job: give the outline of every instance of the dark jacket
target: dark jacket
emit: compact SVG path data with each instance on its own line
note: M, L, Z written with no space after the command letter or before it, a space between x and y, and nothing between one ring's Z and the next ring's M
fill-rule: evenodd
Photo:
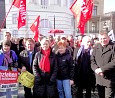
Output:
M56 92L55 88L56 84L55 86L57 75L57 69L58 71L57 64L57 60L55 54L51 52L49 57L50 63L50 73L46 72L43 72L39 67L39 63L43 55L41 52L42 51L40 51L36 53L33 63L33 72L35 76L34 86L33 91L35 97L42 96L40 97L44 97L45 95L50 97L55 96L55 90Z
M59 54L58 52L57 57L58 72L57 79L62 80L69 79L73 80L74 74L74 68L73 63L73 59L70 53L68 52L70 51L65 50L67 51L63 54Z
M76 86L86 88L90 87L93 88L95 87L95 75L92 69L91 70L91 65L90 58L92 51L92 49L88 49L88 50L86 53L83 46L81 46L78 51L75 58L76 58L75 61L75 72L74 81L76 85Z
M96 74L96 83L100 85L109 87L114 86L115 86L115 47L114 43L110 42L109 43L107 46L103 47L102 48L101 44L96 45L93 51L91 58L91 66L94 71L98 68L101 68L104 75L105 76L101 76Z
M34 73L32 71L32 65L35 54L35 52L33 52L32 58L32 62L30 66L29 60L30 62L28 51L26 50L24 50L20 53L19 58L19 68L22 68L22 66L25 66L27 71L32 72L30 73Z

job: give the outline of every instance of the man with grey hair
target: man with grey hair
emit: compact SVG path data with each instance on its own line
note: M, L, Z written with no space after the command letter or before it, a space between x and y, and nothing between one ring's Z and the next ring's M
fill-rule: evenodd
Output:
M95 71L96 75L96 81L98 92L99 98L115 98L115 44L111 42L109 37L107 33L104 31L102 31L99 35L99 42L94 48L93 53L92 51L91 62L91 66L94 71Z
M75 63L76 61L75 68L75 78L74 78L76 86L78 87L77 94L77 98L83 98L83 89L86 89L86 93L85 97L86 96L85 98L91 98L91 89L95 87L95 76L93 70L91 68L90 56L92 52L91 45L91 38L88 36L84 36L82 40L82 43L77 53Z

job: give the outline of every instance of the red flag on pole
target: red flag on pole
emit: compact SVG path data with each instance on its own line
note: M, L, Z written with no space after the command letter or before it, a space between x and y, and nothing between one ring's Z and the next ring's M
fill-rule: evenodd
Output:
M35 41L38 41L39 30L38 29L40 21L40 16L37 17L37 18L31 26L30 29L33 30L31 31L35 33L34 38Z
M19 11L18 22L18 26L17 26L19 30L22 26L25 26L26 24L26 0L14 0L13 5L17 7L18 9L19 7Z
M90 6L91 6L90 3L90 1L89 0L87 6L86 4L86 0L76 0L72 5L70 8L70 9L74 15L77 19L77 27L79 28L81 33L84 34L85 29L85 25L87 21L91 18L92 11L90 10L92 10ZM93 2L94 1L91 2L92 4ZM93 5L92 6L93 8Z
M84 11L86 8L86 0L76 0L72 5L70 8L70 9L74 15L77 19L77 26L80 30L83 35L84 33L84 27L85 17L82 11Z
M20 3L19 11L18 22L18 29L21 28L21 27L26 25L26 0L21 0Z
M18 9L20 6L20 1L22 0L14 0L12 5L16 6Z

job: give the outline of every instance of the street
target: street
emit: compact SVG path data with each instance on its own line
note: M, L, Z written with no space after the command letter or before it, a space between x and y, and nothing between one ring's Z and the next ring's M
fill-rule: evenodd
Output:
M23 86L20 86L19 89L18 94L18 98L24 98L24 93ZM97 94L97 91L93 92L92 93L92 97L90 98L99 98ZM74 95L73 98L76 98ZM85 95L85 90L84 93ZM84 96L84 98L85 98L85 97Z
M23 86L20 86L19 89L18 94L18 98L24 98L24 91Z

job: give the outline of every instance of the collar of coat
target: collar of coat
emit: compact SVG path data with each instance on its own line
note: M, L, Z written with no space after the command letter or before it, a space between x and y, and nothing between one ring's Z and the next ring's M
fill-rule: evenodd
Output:
M110 41L109 44L104 47L99 43L99 45L98 43L96 48L102 53L104 53L111 50L115 47L114 43ZM103 52L102 50L103 48Z
M52 52L52 48L51 51L49 58L50 57L51 58L55 56L56 55ZM43 55L43 54L41 50L41 47L39 52L41 55L42 57Z

